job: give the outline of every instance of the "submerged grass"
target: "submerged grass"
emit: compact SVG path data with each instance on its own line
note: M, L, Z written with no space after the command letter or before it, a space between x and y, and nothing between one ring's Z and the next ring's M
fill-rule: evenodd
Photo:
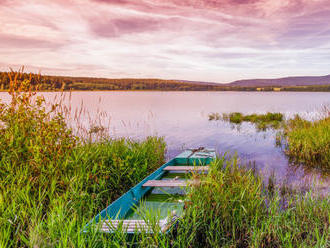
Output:
M255 124L258 130L265 130L269 128L276 129L280 129L276 136L275 141L276 145L280 146L284 143L284 150L289 159L296 164L303 164L307 166L316 167L320 168L326 171L330 171L330 110L326 107L324 107L324 116L320 119L316 121L309 121L302 118L298 115L291 119L285 120L283 114L279 113L254 114L248 115L243 115L242 113L236 112L221 115L217 113L213 113L209 114L209 120L224 120L236 124L240 124L243 122L250 122Z
M241 124L243 122L249 122L255 124L258 130L265 130L268 128L272 128L276 129L280 128L282 123L284 119L283 114L279 113L271 113L269 112L265 114L257 114L245 115L239 112L232 112L234 113L225 114L227 113L222 114L222 116L218 113L213 113L209 114L209 120L223 120L228 121L231 123L237 124Z

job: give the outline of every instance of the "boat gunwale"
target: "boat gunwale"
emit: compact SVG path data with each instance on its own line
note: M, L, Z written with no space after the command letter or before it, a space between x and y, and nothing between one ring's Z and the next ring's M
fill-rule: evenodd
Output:
M212 149L204 149L212 154L207 157L201 157L199 158L191 156L196 153L189 149L186 149L177 156L162 165L157 169L114 201L104 209L100 212L90 221L86 225L83 232L87 232L87 229L94 224L98 225L101 221L109 219L116 220L125 220L123 218L133 206L138 204L141 199L154 187L151 186L143 187L143 184L150 180L156 180L160 178L165 174L169 172L163 169L169 166L183 166L189 164L194 164L198 165L203 164L208 164L214 159L215 155L215 151ZM179 156L189 151L191 152L188 156L184 157ZM124 203L126 203L124 210L120 207ZM132 195L131 202L126 200ZM115 214L111 212L117 212Z

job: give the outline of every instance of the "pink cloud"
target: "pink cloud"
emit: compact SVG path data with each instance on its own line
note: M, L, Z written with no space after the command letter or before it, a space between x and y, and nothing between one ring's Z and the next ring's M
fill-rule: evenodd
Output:
M116 37L124 34L157 30L159 26L160 21L153 19L139 18L135 18L111 19L101 18L101 20L94 20L90 23L92 31L97 35L103 37Z
M127 77L125 76L176 78L222 82L247 77L269 77L305 73L307 63L310 74L328 74L329 56L323 56L330 48L330 30L328 26L330 19L330 7L327 0L159 0L56 0L52 1L34 0L27 1L11 0L0 0L0 55L0 65L21 63L35 68L40 67L51 73L52 67L57 74L61 68L67 73L74 75L80 74L89 75L81 68L93 68L93 72L100 76Z
M16 48L18 47L22 49L37 48L41 49L39 48L54 49L59 48L65 45L65 42L61 41L49 41L36 38L28 38L21 36L16 35L12 35L0 34L0 38L2 46L2 48Z

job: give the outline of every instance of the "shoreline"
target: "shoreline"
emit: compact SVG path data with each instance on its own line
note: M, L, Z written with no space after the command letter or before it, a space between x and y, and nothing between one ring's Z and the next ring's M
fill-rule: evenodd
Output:
M90 91L97 92L261 92L259 93L266 92L271 92L275 93L286 92L310 92L308 93L315 92L325 92L329 93L330 89L325 91L319 90L320 91L313 90L315 91L299 90L289 90L273 91L269 90L265 91L251 90L150 90L146 89L140 90L109 90L95 89L81 90L77 90L71 89L73 90L49 90L35 91L38 92L92 92ZM0 92L10 92L7 90L0 90Z

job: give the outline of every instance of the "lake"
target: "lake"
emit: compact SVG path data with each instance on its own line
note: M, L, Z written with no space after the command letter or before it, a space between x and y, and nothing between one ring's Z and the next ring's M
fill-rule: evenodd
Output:
M65 93L64 104L71 109L72 116L71 124L75 126L74 115L84 127L89 128L92 122L96 122L92 125L103 125L109 128L109 134L113 137L129 137L135 139L141 139L147 136L154 135L163 136L168 146L167 153L168 158L172 157L179 153L182 149L201 146L208 147L214 147L220 153L236 153L245 162L255 162L256 166L266 177L274 173L278 182L287 182L304 190L314 183L320 192L329 193L330 178L322 175L318 170L290 164L280 147L275 147L275 139L276 131L272 130L262 131L257 131L252 124L244 123L238 127L222 121L208 121L208 114L213 112L224 113L234 112L251 113L282 112L288 118L298 114L308 119L315 119L320 118L322 105L330 105L330 93L326 92L196 92L182 92L110 91L92 92L79 92ZM46 92L40 94L44 95L47 101L56 102L62 93ZM3 101L9 101L8 93L1 92L0 96Z

